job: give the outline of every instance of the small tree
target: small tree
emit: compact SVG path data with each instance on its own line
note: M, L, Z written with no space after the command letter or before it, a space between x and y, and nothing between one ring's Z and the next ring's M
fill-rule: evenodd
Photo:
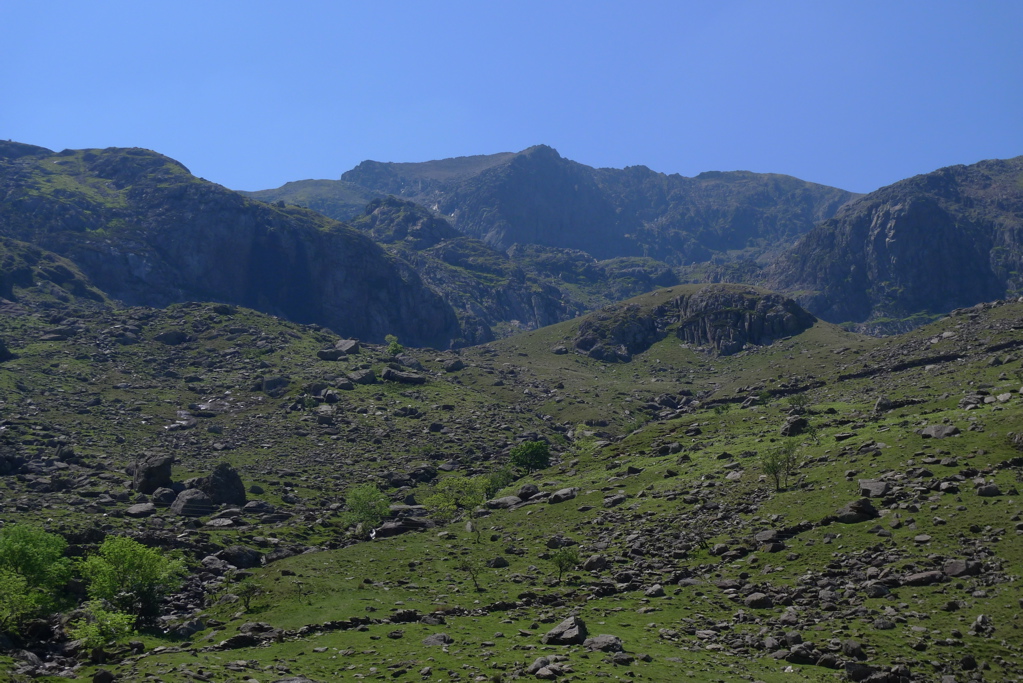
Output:
M135 616L137 624L150 620L158 614L159 603L163 596L178 587L185 572L183 563L169 559L157 550L146 546L130 538L121 536L110 536L104 541L97 554L87 557L81 564L81 571L88 584L88 591L91 597L109 602L116 610Z
M524 469L528 472L547 468L550 463L550 456L548 444L543 441L527 441L511 449L510 460L512 465Z
M387 497L371 482L354 487L348 491L346 497L347 514L344 519L345 526L354 526L361 524L368 534L368 529L379 525L383 518L390 513L390 503Z
M762 456L761 463L764 472L774 480L776 491L781 491L783 487L787 487L789 477L794 474L798 464L797 444L791 441L785 443L780 450L767 452Z
M245 612L249 612L252 599L262 594L262 588L249 579L240 583L234 591L241 601Z
M467 477L455 475L444 478L434 487L431 494L423 499L422 503L436 519L444 523L452 521L460 510L470 510L480 506L486 498L487 480L483 477Z
M806 411L811 402L810 397L804 393L800 393L789 396L786 401L792 411L800 414Z
M404 351L404 347L398 342L398 337L392 334L385 335L385 341L387 344L387 351L389 355L396 356L400 354Z
M573 546L565 546L554 551L550 557L551 561L558 573L558 582L562 582L562 577L565 572L575 568L580 562L580 556L577 548Z
M455 569L465 572L470 577L477 592L483 592L478 580L485 566L485 564L478 557L470 553L462 557L456 565Z
M27 524L15 524L0 529L0 567L22 576L30 589L39 589L45 597L50 597L65 584L70 577L71 568L70 561L64 555L67 545L66 540L61 536Z

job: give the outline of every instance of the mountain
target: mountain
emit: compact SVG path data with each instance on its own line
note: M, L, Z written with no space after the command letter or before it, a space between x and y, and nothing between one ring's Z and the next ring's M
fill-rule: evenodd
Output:
M265 204L192 176L182 164L159 154L143 149L68 150L58 153L39 147L7 142L0 143L0 236L27 242L71 260L104 294L131 305L162 306L188 300L212 300L252 307L297 321L323 324L343 334L379 341L390 333L413 345L445 347L461 334L454 311L409 268L358 231L306 209Z
M360 187L367 197L385 193L406 198L449 218L456 230L503 250L517 244L584 250L598 259L632 256L650 257L677 266L707 261L714 257L761 259L777 252L858 195L782 175L745 172L708 172L692 178L655 172L641 165L620 169L596 169L561 157L553 148L541 145L518 152L416 163L363 162L336 181L309 181L251 194L265 200L290 202L333 211L334 218L349 218L349 203L332 201L333 195L356 196Z
M850 202L835 215L812 230L768 269L767 286L799 294L796 299L818 316L834 322L850 321L876 325L910 318L944 313L956 308L1023 293L1023 156L1005 160L990 160L967 166L961 164L903 180Z
M678 283L676 272L665 264L644 258L622 258L598 261L585 252L532 246L513 248L506 253L458 232L448 221L409 201L391 196L372 200L365 208L365 213L351 221L351 226L362 231L415 270L425 283L439 293L458 315L463 334L455 346L484 343L511 334L568 320L590 310L658 287Z

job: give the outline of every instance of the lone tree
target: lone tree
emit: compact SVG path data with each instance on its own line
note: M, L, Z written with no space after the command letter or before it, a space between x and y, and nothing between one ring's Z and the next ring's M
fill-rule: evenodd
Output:
M433 489L432 494L423 499L423 504L437 520L446 523L452 521L460 510L471 510L482 505L486 497L487 479L483 477L467 477L456 475L442 479Z
M558 582L562 582L562 577L565 572L575 568L579 564L581 559L578 550L573 546L566 546L558 549L551 554L550 559L558 573Z
M543 441L527 441L511 449L510 457L512 465L524 469L528 472L547 468L550 464L550 456L548 444Z
M365 534L368 534L368 529L379 525L383 518L390 513L390 503L387 497L372 483L366 483L348 490L346 497L346 504L348 511L345 520L346 526L355 526L361 524Z
M477 592L482 592L483 590L478 581L479 577L485 566L484 562L478 557L470 552L461 558L455 566L456 570L465 572L470 577Z

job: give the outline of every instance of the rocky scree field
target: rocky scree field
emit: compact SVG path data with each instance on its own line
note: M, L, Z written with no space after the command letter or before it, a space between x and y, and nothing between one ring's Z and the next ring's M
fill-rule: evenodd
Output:
M101 664L67 635L68 614L42 614L0 639L0 664L12 681L67 677L89 680L331 681L348 679L443 680L966 681L1019 680L1019 566L1023 566L1020 507L1023 302L999 301L968 308L902 336L876 340L818 321L779 295L739 286L676 286L632 299L584 318L457 352L368 344L226 304L191 302L160 309L104 307L32 297L18 287L16 304L0 320L0 522L35 525L65 537L72 558L93 553L108 536L128 536L188 565L187 579L163 601L157 622L108 647ZM444 512L431 503L446 486L505 470L516 446L542 441L551 453L549 468L513 471L501 489ZM368 483L386 497L390 509L377 524L352 525L353 490ZM81 584L72 579L67 594L83 601Z

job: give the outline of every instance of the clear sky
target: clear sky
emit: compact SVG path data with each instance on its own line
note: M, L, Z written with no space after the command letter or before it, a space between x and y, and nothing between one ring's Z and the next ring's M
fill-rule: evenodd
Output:
M777 172L861 192L947 165L1023 155L1023 3L1018 0L884 0L704 0L560 1L556 0L262 1L191 0L111 2L5 0L0 5L0 137L56 149L117 146L144 146L177 159L198 175L235 189L260 190L303 178L334 178L363 160L412 161L519 150L543 142L569 158L593 166L645 165L655 170L692 176L707 169Z

